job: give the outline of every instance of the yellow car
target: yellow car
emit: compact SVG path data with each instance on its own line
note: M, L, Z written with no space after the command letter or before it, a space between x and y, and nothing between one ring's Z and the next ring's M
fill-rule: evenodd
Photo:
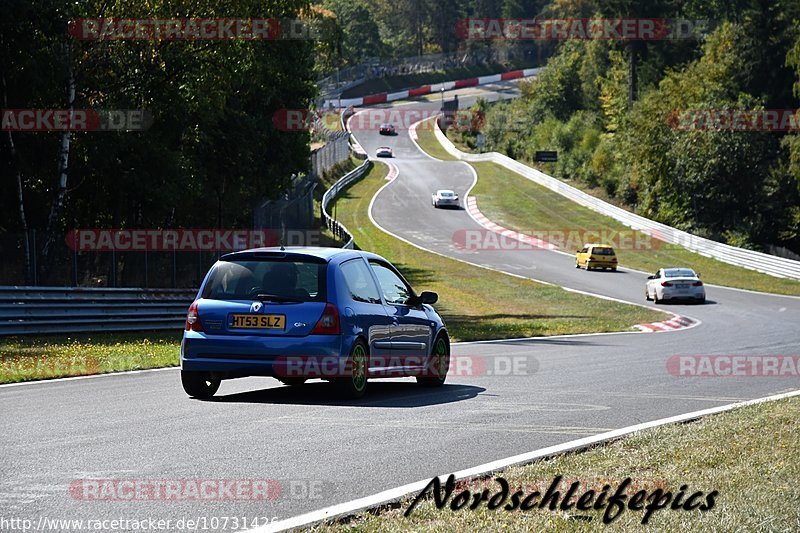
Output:
M576 268L585 267L587 271L596 268L600 268L604 269L609 268L613 271L616 271L617 265L617 259L613 248L609 245L593 244L586 244L581 250L577 250L576 257Z

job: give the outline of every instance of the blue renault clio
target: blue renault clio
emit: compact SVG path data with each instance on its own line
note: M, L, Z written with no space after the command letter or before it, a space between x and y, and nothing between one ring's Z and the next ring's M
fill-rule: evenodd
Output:
M441 386L445 381L450 361L449 339L443 320L431 305L439 299L436 293L425 291L418 295L393 265L378 255L361 251L333 248L288 247L253 249L227 254L211 267L188 311L181 348L181 380L185 392L195 398L210 398L216 393L222 380L248 376L272 376L291 386L299 386L312 377L331 381L342 396L357 398L365 394L369 377L413 377L423 386Z

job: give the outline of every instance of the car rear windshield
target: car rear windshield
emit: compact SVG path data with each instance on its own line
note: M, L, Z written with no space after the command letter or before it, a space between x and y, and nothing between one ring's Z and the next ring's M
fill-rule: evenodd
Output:
M614 251L613 248L603 247L594 247L592 251L592 254L599 255L614 255Z
M298 260L257 259L259 260L222 261L216 265L203 290L202 298L222 300L247 300L256 299L258 295L265 294L304 301L326 301L325 281L326 263Z
M666 277L670 278L677 277L695 277L694 271L690 269L668 269L664 271Z
M440 193L441 197L446 198L452 197L454 194L454 193L446 191Z

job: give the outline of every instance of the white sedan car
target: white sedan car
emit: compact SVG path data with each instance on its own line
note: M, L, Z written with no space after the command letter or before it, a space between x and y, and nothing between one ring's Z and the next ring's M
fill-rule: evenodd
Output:
M391 148L386 146L383 146L376 149L376 157L393 157L393 152Z
M459 207L459 197L451 190L438 190L432 194L432 204L435 208L447 206L448 207Z
M662 301L669 300L690 300L699 303L704 303L706 299L705 289L699 275L689 268L662 268L654 275L649 276L646 285L646 297L648 301L652 300L657 304Z

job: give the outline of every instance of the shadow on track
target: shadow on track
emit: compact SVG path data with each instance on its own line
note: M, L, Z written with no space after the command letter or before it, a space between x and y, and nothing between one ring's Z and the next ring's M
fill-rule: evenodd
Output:
M335 389L330 383L319 381L313 381L303 385L291 387L285 386L218 396L206 401L216 402L251 403L290 405L315 405L365 407L411 408L451 403L470 399L487 390L481 387L466 385L446 384L439 388L424 388L411 381L369 381L367 396L357 400L353 400L337 398Z

